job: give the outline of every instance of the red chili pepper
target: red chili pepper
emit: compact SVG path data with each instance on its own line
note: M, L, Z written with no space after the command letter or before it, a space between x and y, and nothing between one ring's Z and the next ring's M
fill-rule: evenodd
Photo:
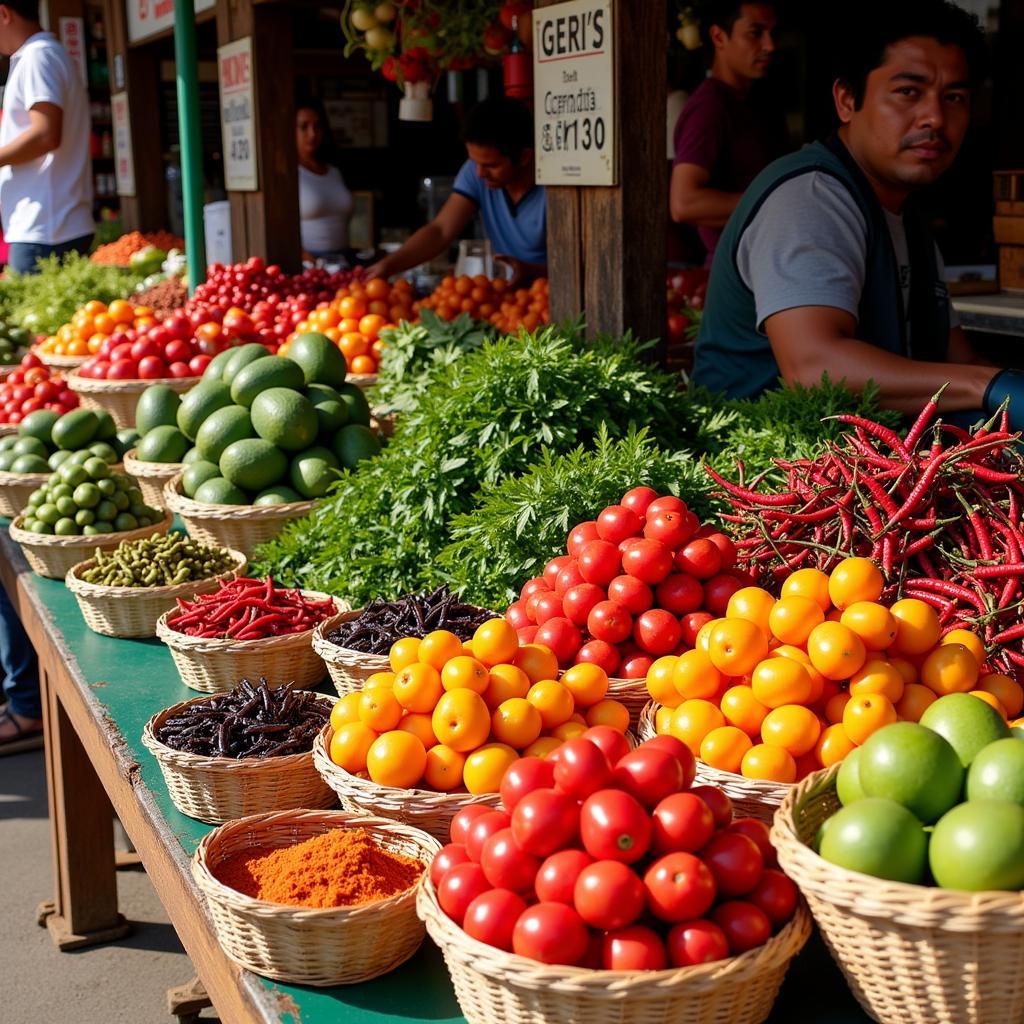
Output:
M912 451L916 446L917 442L935 415L940 400L949 383L947 381L935 394L924 407L907 434L904 442L907 449Z
M992 643L1002 644L1006 642L1024 637L1024 622L1021 622L993 636Z
M999 471L974 463L965 463L960 467L971 473L979 479L994 483L1012 483L1019 482L1020 477L1017 473Z
M913 583L915 588L924 590L933 591L944 596L970 604L976 608L981 615L987 614L988 610L981 596L968 588L944 579L915 579Z
M799 495L792 493L772 494L764 495L748 489L739 487L727 481L708 466L704 466L705 471L715 482L729 493L736 496L755 503L771 507L778 507L793 504L799 500Z
M839 421L850 425L862 427L870 435L876 437L892 449L897 452L905 459L909 460L911 456L902 439L891 429L862 417L843 414L833 417Z
M943 455L941 454L929 462L921 477L905 501L890 518L886 526L886 530L898 524L902 518L914 510L931 485L943 462Z

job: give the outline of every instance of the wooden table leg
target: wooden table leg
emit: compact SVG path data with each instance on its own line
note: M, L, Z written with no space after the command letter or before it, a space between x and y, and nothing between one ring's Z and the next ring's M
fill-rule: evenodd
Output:
M112 821L112 807L88 757L49 680L41 658L40 671L46 741L46 763L54 869L54 901L39 908L39 914L59 950L66 951L111 941L130 933L131 927L118 911Z

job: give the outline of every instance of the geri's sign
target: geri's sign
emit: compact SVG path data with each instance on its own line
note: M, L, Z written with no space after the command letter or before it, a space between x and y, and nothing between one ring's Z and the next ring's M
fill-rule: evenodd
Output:
M174 26L174 0L126 0L128 37L130 42L137 42ZM197 13L214 7L217 0L194 0L194 6Z
M611 185L616 184L613 38L612 23L614 0L576 0L533 11L534 67L536 181L546 185Z

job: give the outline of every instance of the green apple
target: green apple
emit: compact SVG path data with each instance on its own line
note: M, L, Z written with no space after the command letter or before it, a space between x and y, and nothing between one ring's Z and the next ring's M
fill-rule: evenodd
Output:
M988 800L1008 801L1024 805L1024 743L1015 738L1007 738L989 744L976 755L967 774L966 796L969 801Z
M1024 888L1024 807L1012 802L983 800L961 804L949 811L934 827L929 847L929 861L935 882L941 887L971 891L1000 890L1019 890Z
M967 693L952 693L939 698L926 709L920 719L920 724L940 734L952 745L964 767L969 767L976 754L988 744L1010 736L1009 727L997 711L984 701Z
M865 797L839 810L829 821L821 836L819 853L824 859L847 869L890 880L918 884L924 876L927 860L928 840L920 821L901 804L881 798Z
M857 747L846 756L841 763L836 780L837 794L841 803L845 806L866 796L861 784L859 775L860 765L861 747Z
M965 772L955 750L939 733L913 722L897 722L884 727L870 736L859 749L859 781L866 796L890 799L906 807L924 824L935 822L961 799Z

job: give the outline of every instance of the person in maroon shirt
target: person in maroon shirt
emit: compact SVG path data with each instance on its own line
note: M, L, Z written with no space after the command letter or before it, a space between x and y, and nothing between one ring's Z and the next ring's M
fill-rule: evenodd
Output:
M775 49L776 8L771 3L715 0L707 4L701 19L715 53L710 74L696 89L684 107L675 127L675 154L670 190L670 211L673 221L696 226L707 251L706 266L710 265L720 233L747 186L764 167L789 149L782 112L767 110L751 94L752 85L768 73Z

